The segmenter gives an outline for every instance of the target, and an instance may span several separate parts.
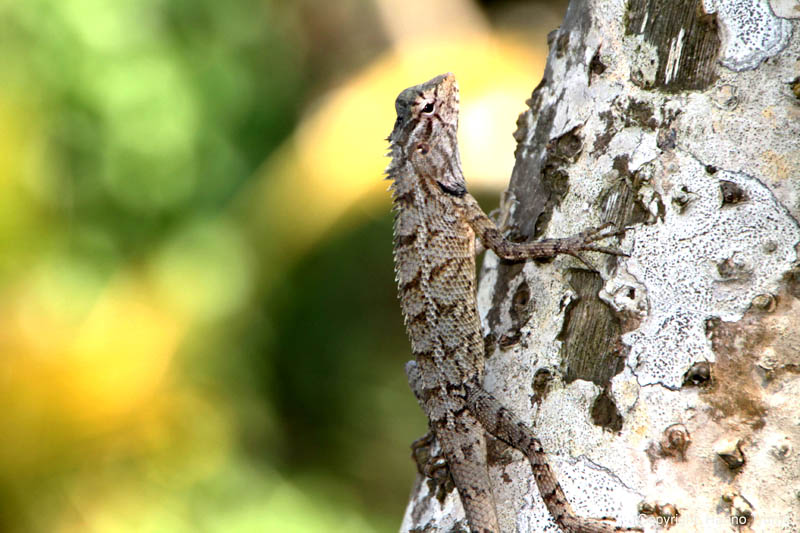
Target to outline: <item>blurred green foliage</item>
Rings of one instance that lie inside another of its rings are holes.
[[[270,2],[244,0],[223,4],[206,0],[134,0],[110,2],[99,0],[34,0],[23,2],[6,2],[2,9],[3,83],[23,103],[35,109],[46,133],[46,148],[50,153],[50,181],[38,190],[50,203],[70,209],[75,224],[91,224],[100,218],[113,218],[115,223],[104,228],[123,249],[134,250],[158,238],[165,225],[189,211],[220,208],[292,128],[303,105],[308,73],[303,71],[303,48],[287,11]]]
[[[324,246],[291,264],[277,288],[262,289],[261,277],[274,275],[251,241],[246,219],[231,204],[272,151],[291,133],[310,94],[318,90],[304,32],[298,27],[302,5],[276,1],[246,0],[224,3],[207,0],[14,0],[0,3],[0,122],[0,209],[0,308],[6,318],[0,327],[2,401],[4,434],[0,447],[0,528],[4,531],[395,531],[414,474],[406,455],[410,436],[425,427],[401,373],[406,349],[392,282],[389,215],[342,234],[333,229]],[[149,351],[138,352],[137,344],[162,348],[167,367]],[[97,317],[99,333],[86,328]],[[32,320],[23,328],[15,317]]]
[[[364,207],[356,224],[333,214],[312,229],[324,233],[309,247],[290,246],[300,229],[258,211],[273,177],[261,169],[282,149],[313,101],[379,54],[387,44],[372,1],[190,0],[0,0],[0,415],[0,532],[363,532],[397,530],[415,473],[407,445],[425,430],[425,421],[406,383],[402,368],[409,354],[393,284],[388,194],[378,215]],[[296,201],[295,214],[314,220],[304,201],[313,191],[296,191],[282,182],[275,188]],[[328,147],[340,160],[345,174],[367,157]],[[340,198],[360,198],[365,177],[357,175],[350,184],[327,184],[355,189]],[[346,109],[383,107],[378,100]],[[384,102],[390,115],[392,94]],[[308,168],[289,161],[288,168]]]

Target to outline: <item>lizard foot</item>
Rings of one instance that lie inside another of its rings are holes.
[[[607,223],[600,226],[591,228],[567,238],[563,239],[563,252],[576,258],[592,270],[597,270],[594,266],[582,256],[580,252],[590,251],[625,257],[630,255],[616,248],[597,244],[598,241],[611,237],[624,234],[625,229],[614,226],[612,223]]]
[[[608,254],[627,257],[629,255],[615,248],[596,244],[596,242],[610,237],[624,235],[626,229],[615,226],[610,222],[596,227],[590,228],[573,236],[566,239],[569,243],[569,248],[575,252],[584,251],[595,251]]]
[[[441,503],[451,491],[456,488],[450,472],[448,464],[432,431],[424,436],[416,440],[411,444],[412,456],[419,473],[426,477],[430,493],[434,494]]]

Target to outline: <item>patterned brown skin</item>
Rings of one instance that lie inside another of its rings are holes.
[[[401,308],[415,360],[407,365],[408,378],[445,456],[473,532],[500,532],[486,461],[485,430],[527,455],[543,500],[559,527],[566,533],[608,533],[626,531],[603,519],[588,519],[575,516],[548,463],[541,444],[527,425],[483,389],[484,348],[477,308],[475,270],[476,239],[503,259],[516,260],[551,257],[563,252],[580,258],[579,251],[595,251],[620,254],[614,249],[598,245],[594,241],[616,234],[600,227],[571,237],[519,244],[506,241],[496,226],[467,191],[457,147],[458,88],[453,74],[447,73],[401,92],[396,101],[397,120],[389,137],[392,160],[387,170],[396,215],[394,230],[394,258]]]

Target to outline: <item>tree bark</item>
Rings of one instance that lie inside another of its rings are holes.
[[[800,238],[800,5],[794,0],[572,0],[562,26],[550,36],[550,52],[544,77],[518,121],[516,163],[504,204],[509,238],[523,240],[569,235],[608,220],[628,229],[619,246],[631,256],[623,258],[592,257],[597,273],[566,256],[545,264],[509,264],[488,253],[483,265],[478,295],[487,347],[486,389],[535,428],[577,514],[615,517],[620,524],[657,532],[670,523],[670,533],[702,531],[796,532],[800,527],[800,276],[797,251]],[[542,502],[523,455],[494,440],[488,458],[503,532],[557,531]],[[456,491],[437,501],[424,480],[418,479],[401,530],[448,531],[465,526]]]

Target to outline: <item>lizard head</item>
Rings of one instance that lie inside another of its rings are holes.
[[[406,89],[399,94],[395,103],[397,118],[393,130],[388,139],[391,143],[393,160],[409,161],[414,168],[415,174],[436,179],[443,192],[457,196],[463,196],[467,190],[461,169],[457,141],[458,111],[459,97],[458,86],[453,73],[446,73],[438,76],[424,83]]]

